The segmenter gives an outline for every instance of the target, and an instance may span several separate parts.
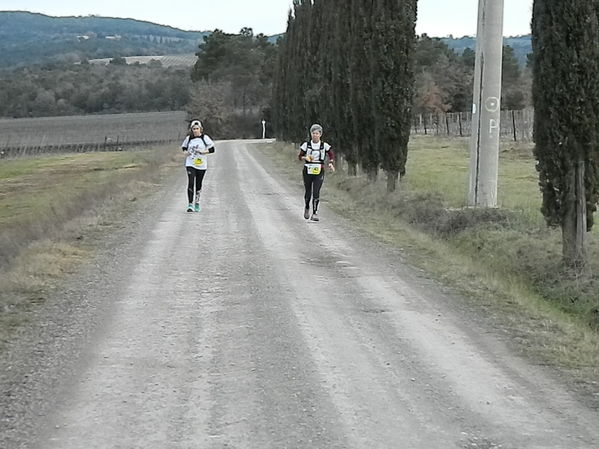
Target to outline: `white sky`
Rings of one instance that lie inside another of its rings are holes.
[[[102,16],[132,18],[171,26],[185,30],[205,31],[217,28],[230,33],[237,33],[242,27],[251,27],[255,34],[262,33],[269,35],[285,32],[287,15],[291,0],[171,0],[163,1],[144,0],[103,0],[99,2],[75,0],[0,0],[0,11],[15,10],[38,12],[53,16],[84,16],[92,14]],[[475,35],[477,18],[478,0],[419,0],[417,30],[418,34],[426,33],[433,37]],[[505,9],[504,24],[504,36],[530,34],[530,25],[533,0],[504,0]]]

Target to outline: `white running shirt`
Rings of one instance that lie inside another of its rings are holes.
[[[206,143],[205,145],[200,137],[195,137],[190,140],[188,135],[181,145],[182,148],[187,150],[189,154],[186,159],[185,164],[186,167],[193,167],[202,170],[207,170],[207,158],[208,154],[200,154],[200,152],[208,149],[214,147],[214,143],[210,138],[210,137],[204,134],[203,136]]]

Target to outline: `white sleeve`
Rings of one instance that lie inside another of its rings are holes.
[[[189,141],[189,136],[186,136],[186,137],[181,145],[181,146],[183,149],[187,149],[187,148]]]
[[[327,143],[325,141],[324,145],[324,149],[326,153],[327,152],[330,150],[331,146]]]
[[[213,141],[208,135],[204,135],[204,137],[206,141],[207,148],[210,148],[215,146],[215,145]]]
[[[307,142],[305,142],[300,146],[300,150],[304,151],[305,153],[307,149]]]

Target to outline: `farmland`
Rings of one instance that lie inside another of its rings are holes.
[[[147,64],[153,61],[160,62],[163,67],[192,67],[195,63],[198,57],[193,53],[187,53],[189,54],[171,55],[141,56],[128,56],[124,57],[127,64],[133,64],[137,63],[142,64]],[[92,59],[88,61],[91,64],[108,65],[113,58],[102,58],[98,59]]]
[[[42,152],[87,151],[121,148],[127,146],[151,143],[164,143],[182,140],[186,130],[186,112],[182,111],[164,112],[91,115],[14,119],[0,119],[0,154],[4,157],[14,157]]]

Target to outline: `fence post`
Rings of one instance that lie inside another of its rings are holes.
[[[517,132],[515,116],[515,112],[513,109],[511,112],[512,117],[513,131],[513,133],[514,141],[517,142]]]

